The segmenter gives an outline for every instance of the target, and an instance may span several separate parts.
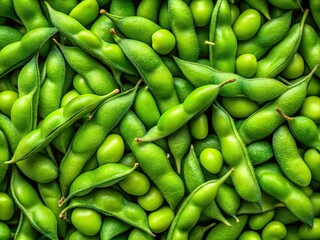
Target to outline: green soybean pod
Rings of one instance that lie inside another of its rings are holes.
[[[1,3],[0,16],[4,18],[9,18],[14,20],[18,22],[20,22],[19,18],[16,13],[14,8],[13,1],[9,0],[2,0]]]
[[[312,239],[314,240],[319,238],[320,236],[319,232],[320,226],[320,218],[315,218],[314,221],[314,226],[311,228],[305,225],[306,224],[301,224],[298,229],[298,237],[300,237],[300,239]]]
[[[235,127],[234,122],[230,115],[219,105],[216,102],[213,106],[212,117],[212,124],[215,131],[219,138],[221,146],[221,151],[224,160],[228,165],[237,169],[231,177],[232,182],[237,192],[242,199],[260,204],[261,204],[261,191],[251,162],[245,145],[238,131]]]
[[[186,190],[190,193],[194,190],[199,186],[205,182],[205,180],[204,175],[200,166],[199,160],[195,154],[193,145],[191,145],[190,150],[183,162],[182,171],[182,175],[186,186]]]
[[[171,25],[169,12],[168,7],[168,0],[163,0],[163,1],[160,8],[159,13],[159,25],[163,28],[169,30],[171,30]]]
[[[229,215],[234,218],[237,222],[239,221],[238,217],[236,215],[241,203],[241,199],[234,187],[226,183],[225,183],[221,185],[219,189],[215,200],[220,208],[221,208],[223,212]],[[228,199],[228,201],[225,200]]]
[[[314,222],[314,217],[313,206],[308,196],[299,188],[293,183],[284,176],[279,166],[275,163],[265,163],[255,168],[259,184],[262,190],[275,198],[279,201],[285,204],[285,205],[291,212],[291,213],[297,217],[304,223],[311,227],[313,226]]]
[[[70,11],[69,15],[79,21],[82,25],[86,26],[90,24],[98,17],[99,13],[99,5],[97,1],[95,0],[84,0],[80,2]]]
[[[226,72],[235,72],[235,64],[237,45],[237,40],[234,32],[231,26],[231,14],[229,4],[227,0],[219,0],[216,4],[212,13],[210,26],[209,39],[209,57],[211,65],[216,69]]]
[[[172,239],[176,240],[181,239],[188,239],[189,231],[195,226],[198,221],[201,214],[202,210],[212,202],[215,198],[218,191],[220,187],[228,178],[234,170],[233,168],[220,178],[205,182],[199,186],[191,193],[187,197],[183,202],[181,206],[176,214],[174,219],[169,229],[167,240],[171,240]]]
[[[289,30],[291,25],[292,15],[292,11],[288,11],[280,16],[273,18],[269,21],[268,21],[261,25],[260,29],[258,30],[257,34],[250,39],[245,41],[238,42],[237,52],[237,56],[244,54],[250,53],[256,56],[257,59],[260,59],[269,49],[280,41],[285,37]],[[256,2],[255,0],[251,2]]]
[[[45,42],[57,32],[57,28],[47,27],[37,28],[28,32],[24,35],[20,41],[12,43],[8,45],[0,50],[0,78],[17,68],[24,64],[34,56]],[[9,59],[8,56],[12,56]]]
[[[104,95],[108,93],[117,88],[117,84],[112,75],[107,69],[96,60],[87,53],[80,48],[76,47],[71,47],[60,44],[57,41],[56,43],[62,51],[63,55],[73,69],[84,78],[88,86],[95,94],[100,95]]]
[[[0,129],[0,183],[2,183],[6,176],[7,171],[8,167],[7,165],[3,164],[9,157],[10,152],[9,147],[6,136],[4,134]]]
[[[272,220],[278,221],[283,223],[285,225],[292,224],[290,223],[295,223],[299,221],[299,218],[292,214],[290,210],[289,209],[285,207],[283,207],[275,209],[275,213],[273,218]]]
[[[67,152],[68,146],[69,146],[76,131],[75,126],[70,126],[70,127],[64,130],[56,137],[52,140],[51,145],[55,148],[60,152],[64,154]]]
[[[312,69],[319,62],[320,58],[315,52],[318,52],[320,48],[320,38],[317,32],[311,25],[307,24],[305,24],[299,49],[299,53],[300,53],[310,69]],[[319,70],[315,73],[318,77],[320,76],[320,72]]]
[[[264,140],[260,140],[247,145],[247,149],[248,153],[253,165],[257,165],[261,163],[265,162],[272,158],[274,155],[274,154],[271,143],[268,141]]]
[[[158,22],[158,14],[161,6],[162,0],[143,0],[138,4],[136,14],[137,16],[141,16],[151,20],[152,21],[156,23]]]
[[[21,139],[11,160],[6,163],[12,163],[20,161],[25,159],[29,157],[29,156],[38,152],[48,145],[53,139],[65,129],[81,118],[95,109],[103,102],[118,92],[118,90],[114,90],[114,91],[108,94],[103,96],[99,96],[94,94],[84,94],[77,97],[73,99],[69,102],[63,107],[56,110],[47,116],[43,121],[40,127],[33,130]]]
[[[287,236],[283,239],[286,240],[300,240],[299,236],[298,235],[298,230],[295,224],[289,224],[291,225],[286,225],[287,232]]]
[[[0,50],[4,47],[10,44],[21,40],[23,36],[18,30],[10,26],[5,25],[1,25],[0,28]]]
[[[68,195],[58,202],[59,208],[68,201],[75,196],[82,196],[88,194],[95,188],[103,188],[111,186],[117,183],[128,176],[132,172],[138,167],[137,163],[131,168],[119,163],[106,163],[90,171],[85,172],[81,174],[76,178],[74,180],[70,186],[70,189]]]
[[[176,44],[178,52],[178,56],[182,59],[186,60],[195,61],[199,58],[199,47],[198,40],[194,23],[191,11],[188,5],[182,0],[168,0],[168,8],[172,31],[175,36],[176,40]],[[192,49],[189,47],[192,46]]]
[[[136,87],[116,96],[105,103],[93,114],[92,118],[84,123],[78,130],[61,162],[60,167],[59,182],[64,196],[66,195],[73,180],[78,176],[85,164],[92,156],[104,141],[109,132],[114,128],[132,105],[134,100],[138,85]],[[83,139],[86,139],[87,143],[83,145]]]
[[[100,231],[100,239],[103,240],[111,240],[115,237],[125,232],[130,229],[131,226],[123,221],[117,218],[113,217],[105,217],[103,220],[102,225]]]
[[[292,115],[296,113],[299,109],[303,102],[305,98],[307,93],[307,89],[309,82],[317,67],[315,67],[311,72],[311,73],[306,76],[298,78],[293,84],[290,89],[281,95],[277,98],[271,101],[257,111],[251,115],[240,125],[239,130],[239,134],[245,144],[247,145],[255,141],[260,140],[268,136],[273,133],[275,129],[279,127],[285,120],[278,112],[274,110],[277,107],[288,115]]]
[[[309,168],[300,155],[297,146],[296,142],[294,137],[290,131],[288,126],[282,125],[273,133],[272,142],[273,149],[274,155],[280,167],[284,173],[291,181],[299,186],[307,186],[310,184],[312,176],[311,172]]]
[[[204,64],[187,61],[174,57],[175,61],[187,79],[196,87],[202,86],[208,84],[218,84],[222,82],[226,79],[237,79],[233,84],[226,85],[220,92],[220,96],[231,97],[246,97],[252,100],[257,101],[265,101],[273,99],[277,97],[286,91],[292,86],[285,84],[278,80],[271,78],[246,78],[234,73],[220,71],[215,69],[210,66]]]
[[[47,57],[45,65],[46,73],[45,79],[43,81],[40,88],[39,103],[39,114],[43,119],[50,113],[55,110],[59,108],[63,92],[64,80],[65,82],[66,68],[65,61],[61,53],[58,49],[57,46],[53,45]]]
[[[180,103],[184,101],[187,97],[195,88],[189,81],[183,78],[178,77],[174,77],[174,87],[177,93]]]
[[[24,136],[36,127],[37,122],[38,104],[39,99],[40,79],[38,65],[38,59],[36,55],[23,67],[19,74],[18,79],[19,98],[15,102],[12,107],[11,116],[12,122],[19,132],[21,138]]]
[[[320,13],[319,15],[320,6],[319,2],[316,0],[310,0],[309,3],[310,10],[314,20],[315,20],[316,23],[319,29],[320,29]]]
[[[216,220],[223,223],[228,226],[231,226],[230,222],[228,221],[220,209],[216,202],[217,201],[212,201],[210,204],[203,209],[201,215],[207,218],[211,219]]]
[[[133,153],[139,164],[141,168],[144,172],[158,188],[161,192],[168,203],[173,209],[177,206],[183,197],[185,192],[184,185],[181,179],[177,173],[172,168],[165,152],[162,148],[153,143],[140,143],[135,141],[135,138],[141,136],[146,132],[145,128],[142,123],[138,118],[132,111],[128,111],[126,115],[122,119],[120,122],[120,132],[123,138]],[[158,159],[153,162],[157,164],[150,164],[149,159]],[[131,129],[131,131],[127,131],[127,129]],[[171,183],[168,185],[168,181]]]
[[[285,225],[278,221],[274,220],[270,222],[262,229],[261,235],[263,240],[270,239],[275,239],[273,238],[281,239],[285,238],[287,234],[287,230]]]
[[[275,214],[275,210],[270,210],[268,211],[256,214],[253,214],[249,216],[248,223],[249,227],[253,230],[260,230],[264,228],[264,226],[272,220]]]
[[[109,7],[110,9],[110,13],[113,14],[121,16],[131,16],[136,15],[136,11],[135,6],[132,0],[112,0]]]
[[[267,18],[265,19],[271,20],[271,18],[269,12],[269,8],[267,0],[245,0],[246,2],[247,3],[253,8],[257,10]]]
[[[210,223],[212,224],[204,225],[198,225],[198,224],[192,228],[191,232],[190,230],[189,238],[195,240],[199,240],[203,239],[203,238],[208,230],[213,227],[216,223]]]
[[[15,11],[17,15],[22,22],[23,24],[26,28],[27,32],[42,27],[50,27],[49,21],[47,19],[43,13],[40,5],[39,1],[33,0],[13,0],[13,3]],[[52,42],[48,41],[44,43],[44,45],[40,50],[40,55],[45,56],[48,52],[50,48],[51,43]]]
[[[286,0],[280,1],[272,0],[268,0],[269,3],[274,6],[281,9],[302,9],[301,4],[302,1],[300,0]]]
[[[61,199],[62,195],[60,188],[60,187],[57,180],[55,180],[48,183],[38,183],[38,189],[41,197],[46,206],[51,209],[55,216],[56,216],[57,222],[57,226],[58,236],[64,238],[66,234],[67,228],[67,222],[59,218],[59,215],[61,210],[58,206],[57,202]]]
[[[105,42],[97,35],[93,32],[84,27],[82,24],[75,19],[61,12],[55,10],[45,1],[47,7],[49,11],[49,14],[52,24],[58,28],[61,34],[62,34],[72,41],[73,43],[101,61],[108,66],[112,68],[113,67],[122,71],[129,74],[136,75],[136,70],[130,62],[125,56],[117,44]]]
[[[293,57],[296,52],[298,51],[302,37],[305,21],[306,18],[309,11],[305,10],[302,18],[300,22],[293,25],[288,32],[285,38],[280,41],[279,43],[272,47],[267,56],[257,62],[257,70],[254,76],[257,77],[274,77],[278,75],[288,64]],[[281,51],[281,55],[277,54]]]
[[[115,42],[113,38],[106,29],[107,30],[111,28],[116,28],[115,24],[114,23],[110,18],[105,15],[101,14],[92,24],[90,28],[90,32],[91,31],[100,37],[103,41],[111,43],[113,43]]]
[[[137,40],[121,38],[117,36],[114,30],[110,30],[116,41],[135,66],[147,85],[154,95],[161,114],[169,108],[179,103],[179,100],[174,88],[173,77],[170,71],[156,52],[148,45]],[[189,131],[186,125],[168,137],[168,145],[176,163],[177,170],[179,173],[182,159],[184,157],[190,146],[191,138]]]
[[[116,26],[124,36],[131,39],[135,39],[146,43],[151,46],[152,45],[152,41],[151,37],[156,31],[161,29],[161,27],[156,23],[152,21],[147,18],[140,16],[122,16],[114,15],[109,13],[104,10],[101,10],[100,13],[105,15],[113,21]]]
[[[62,210],[59,217],[66,218],[65,213],[70,210],[81,207],[85,208],[89,208],[99,212],[107,216],[115,217],[127,223],[132,226],[140,229],[144,231],[152,236],[153,234],[149,228],[147,221],[147,216],[144,210],[137,204],[126,199],[124,195],[119,191],[115,189],[111,188],[102,188],[93,190],[90,195],[79,196],[72,198],[67,207]]]
[[[225,224],[221,223],[216,224],[213,228],[209,231],[206,239],[209,240],[217,240],[215,239],[224,240],[236,240],[242,232],[246,224],[248,219],[248,215],[242,215],[238,217],[240,222],[236,222],[236,220],[232,218],[228,219],[232,225],[233,226],[226,226]]]
[[[11,186],[11,191],[17,205],[25,215],[34,227],[41,233],[50,239],[54,240],[58,240],[57,231],[57,220],[53,212],[47,207],[43,204],[38,194],[30,183],[23,178],[16,167],[13,167],[10,186]]]
[[[32,225],[31,223],[25,215],[21,212],[18,225],[15,234],[14,239],[17,240],[33,240],[37,238],[39,233]]]
[[[205,85],[197,88],[188,95],[186,99],[181,103],[170,108],[163,112],[158,121],[156,126],[152,128],[143,136],[136,139],[136,141],[140,141],[144,142],[149,141],[153,141],[170,135],[178,130],[191,120],[194,117],[199,115],[205,111],[212,103],[216,98],[219,93],[220,89],[226,84],[232,83],[236,80],[233,79],[229,79],[218,85]]]
[[[133,109],[136,114],[143,123],[147,129],[149,129],[155,125],[156,125],[158,120],[160,117],[160,113],[155,100],[151,92],[150,91],[148,86],[145,86],[138,91],[133,104]]]

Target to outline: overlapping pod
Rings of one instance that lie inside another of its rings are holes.
[[[171,208],[175,209],[184,196],[185,192],[184,185],[182,180],[179,175],[175,172],[170,163],[168,159],[165,151],[160,147],[153,143],[140,143],[135,141],[135,137],[144,135],[146,131],[144,126],[142,123],[132,111],[128,111],[128,112],[120,122],[120,132],[123,138],[133,153],[135,157],[141,168],[144,172],[152,181],[158,188],[161,192]],[[149,160],[152,159],[152,162]]]
[[[118,89],[108,94],[103,96],[99,96],[92,94],[84,94],[77,97],[73,99],[65,106],[56,110],[48,115],[43,121],[40,127],[33,130],[21,139],[13,155],[11,160],[5,163],[14,163],[19,161],[24,160],[33,154],[38,152],[45,147],[49,143],[59,134],[65,129],[84,116],[92,111],[99,106],[102,102],[106,100],[118,92]]]
[[[71,183],[81,172],[84,166],[97,150],[104,141],[109,132],[114,128],[132,105],[139,85],[138,83],[135,87],[114,97],[102,104],[100,108],[94,113],[90,121],[87,121],[80,127],[68,148],[67,152],[62,159],[59,169],[60,170],[59,179],[60,186],[64,196],[67,194]],[[87,139],[85,144],[82,139]]]
[[[73,43],[89,53],[100,60],[108,66],[114,68],[118,69],[125,73],[136,75],[136,70],[117,45],[118,44],[109,43],[104,41],[97,35],[93,32],[87,29],[79,22],[75,19],[68,15],[61,12],[55,10],[46,2],[52,24],[57,27],[57,29]]]
[[[231,26],[231,13],[228,0],[219,0],[215,5],[211,19],[209,37],[210,44],[209,45],[209,57],[211,65],[216,69],[226,72],[235,72],[235,63],[237,47],[237,39],[235,34]],[[214,45],[211,44],[214,43]]]
[[[59,47],[62,51],[63,55],[68,62],[71,67],[84,78],[87,84],[93,92],[98,95],[104,95],[108,93],[117,88],[117,85],[113,77],[109,71],[102,65],[92,57],[80,48],[76,47],[62,45],[56,41],[55,42]]]
[[[218,85],[210,84],[199,87],[190,93],[182,103],[174,106],[170,108],[163,112],[158,121],[156,126],[152,128],[142,137],[138,137],[135,141],[141,142],[145,142],[152,141],[168,136],[178,130],[194,117],[204,112],[212,103],[218,95],[221,88],[225,85],[231,83],[235,81],[235,79],[230,79],[225,81]]]
[[[9,160],[9,153],[10,155],[7,139],[3,132],[0,129],[0,183],[2,182],[6,175],[6,174],[8,167],[7,165],[3,164],[5,161]]]
[[[220,92],[220,96],[230,97],[245,96],[252,100],[257,101],[265,101],[273,99],[279,96],[286,91],[292,86],[286,85],[280,81],[272,78],[245,78],[235,73],[225,72],[217,70],[210,66],[204,64],[187,61],[174,57],[175,61],[187,79],[196,87],[202,86],[208,84],[218,84],[222,83],[226,79],[237,79],[233,84],[226,85]]]
[[[33,227],[48,238],[52,240],[58,240],[57,231],[57,220],[55,216],[51,210],[43,204],[38,194],[30,183],[23,178],[19,172],[19,171],[14,165],[13,169],[10,186],[11,186],[11,191],[17,205],[29,220]]]
[[[261,204],[261,191],[255,175],[254,169],[250,160],[245,146],[234,124],[234,122],[230,115],[219,105],[216,102],[213,106],[212,117],[212,125],[220,140],[221,150],[224,160],[228,166],[233,167],[238,170],[231,176],[232,182],[237,192],[242,199],[260,204]]]
[[[254,76],[257,77],[270,77],[272,78],[277,76],[288,64],[298,50],[302,37],[305,21],[309,10],[305,10],[301,22],[294,24],[290,29],[287,34],[285,38],[280,41],[279,43],[272,47],[272,49],[268,52],[267,56],[257,62],[257,68],[256,72]],[[278,53],[281,52],[281,54]]]
[[[110,29],[111,34],[113,35],[115,40],[119,45],[123,51],[133,64],[146,84],[154,95],[161,114],[169,108],[180,103],[178,97],[174,88],[173,77],[170,71],[156,52],[147,44],[137,40],[121,38],[117,36],[114,29]],[[188,150],[191,142],[191,136],[187,127],[188,126],[183,126],[183,127],[170,136],[168,138],[168,145],[171,152],[176,163],[178,173],[180,172],[181,162]]]
[[[119,191],[115,189],[111,188],[102,188],[93,190],[90,195],[78,196],[72,198],[67,207],[62,210],[60,214],[60,218],[65,218],[65,213],[70,210],[80,207],[93,209],[107,216],[115,217],[129,224],[130,225],[140,229],[151,235],[154,235],[149,228],[147,220],[147,216],[145,211],[137,204],[132,202],[125,198],[123,194]]]
[[[276,158],[278,164],[288,179],[289,179],[294,183],[299,186],[309,186],[311,181],[312,175],[310,170],[299,153],[297,145],[295,139],[289,129],[286,125],[283,125],[277,128],[273,134],[272,140],[272,144],[275,158]]]
[[[12,43],[8,45],[0,50],[0,79],[8,73],[24,64],[29,60],[37,53],[44,43],[58,31],[55,27],[44,27],[42,28],[37,28],[30,31],[24,35],[20,41]]]
[[[55,45],[52,45],[51,50],[50,50],[45,62],[45,77],[42,83],[40,88],[39,103],[39,114],[43,119],[50,113],[60,107],[60,104],[63,93],[63,87],[65,82],[66,72],[66,64],[64,59],[61,53]]]
[[[195,226],[198,221],[200,216],[203,209],[210,204],[214,200],[219,189],[222,184],[226,181],[233,171],[238,171],[232,168],[223,176],[219,179],[210,180],[202,184],[198,187],[191,193],[188,196],[183,202],[178,211],[168,231],[167,240],[178,240],[183,239],[187,240],[190,230]]]
[[[262,25],[258,31],[255,36],[254,36],[248,40],[239,42],[237,49],[237,56],[244,54],[250,53],[254,55],[258,60],[273,46],[283,39],[286,35],[289,30],[291,24],[292,16],[292,11],[289,11],[284,14],[278,17],[274,18],[267,22]],[[251,2],[257,2],[256,0]]]
[[[64,201],[59,201],[59,207],[60,207],[74,196],[82,196],[87,194],[95,188],[103,188],[111,186],[115,184],[125,178],[129,174],[137,168],[139,164],[137,163],[131,168],[119,163],[107,163],[100,166],[93,170],[85,172],[79,175],[72,183],[70,187],[69,194],[62,200]]]
[[[261,189],[279,201],[285,204],[288,209],[305,224],[312,228],[313,224],[314,217],[313,206],[308,196],[299,188],[287,178],[283,174],[280,168],[277,164],[273,163],[264,163],[256,168],[256,172],[259,184],[261,187]]]
[[[152,21],[144,17],[138,16],[117,16],[109,13],[104,10],[100,10],[100,13],[105,15],[113,21],[122,34],[123,34],[128,38],[135,39],[144,42],[149,45],[153,44],[152,43],[152,36],[156,31],[162,29],[159,25]]]
[[[301,77],[296,80],[292,83],[291,88],[285,92],[277,98],[271,101],[263,107],[251,115],[241,124],[239,128],[239,132],[240,136],[245,144],[247,145],[255,141],[260,140],[268,136],[274,132],[285,120],[278,112],[274,110],[277,107],[281,109],[285,113],[288,115],[292,115],[296,113],[302,104],[306,96],[309,83],[318,66],[316,65],[314,69],[306,76]]]

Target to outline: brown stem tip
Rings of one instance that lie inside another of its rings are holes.
[[[115,35],[116,33],[115,29],[114,28],[110,28],[109,32],[111,33],[109,34]]]
[[[100,12],[100,14],[106,14],[106,10],[105,9],[101,9]]]
[[[292,117],[290,117],[283,112],[277,107],[274,109],[285,119],[289,121],[290,120],[292,120]]]

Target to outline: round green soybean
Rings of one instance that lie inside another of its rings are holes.
[[[5,221],[10,219],[13,217],[15,210],[15,205],[13,200],[11,196],[4,192],[0,192],[0,210],[1,208],[0,215],[0,221]]]
[[[0,239],[3,240],[7,240],[11,239],[11,231],[9,227],[6,223],[0,221]]]
[[[126,178],[122,180],[118,183],[122,190],[129,194],[136,196],[141,196],[145,194],[149,191],[150,187],[150,181],[146,175],[144,173],[136,171],[131,172]]]
[[[148,216],[148,224],[150,228],[153,233],[161,233],[168,229],[172,222],[175,216],[175,214],[173,210],[168,206],[163,206],[158,209],[154,211],[151,212]]]
[[[100,166],[101,165],[107,163],[113,162],[117,162],[120,160],[124,153],[125,148],[123,139],[122,139],[121,135],[117,134],[111,134],[107,136],[105,140],[102,144],[97,151],[97,160]]]
[[[164,198],[162,194],[156,186],[152,185],[151,185],[149,190],[146,194],[137,197],[137,201],[140,206],[147,211],[153,211],[157,209],[163,204],[164,200]]]
[[[224,160],[223,162],[223,158],[222,153],[218,150],[214,148],[205,148],[200,154],[200,161],[203,167],[210,172],[216,174],[221,170]]]
[[[80,232],[85,235],[89,236],[93,236],[99,233],[102,223],[102,218],[100,213],[94,210],[87,208],[75,208],[72,212],[71,217],[71,221],[74,227]]]

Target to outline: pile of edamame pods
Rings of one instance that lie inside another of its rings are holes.
[[[39,239],[94,240],[147,240],[151,239],[172,240],[281,240],[320,240],[320,0],[112,0],[0,0],[0,240],[31,240]]]

